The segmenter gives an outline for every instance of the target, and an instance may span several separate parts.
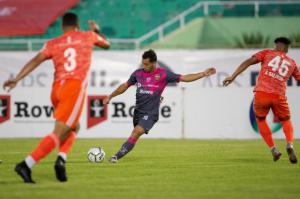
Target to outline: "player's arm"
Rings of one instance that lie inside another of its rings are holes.
[[[296,79],[294,80],[300,81],[300,72],[297,66],[297,64],[294,70],[292,76]]]
[[[4,82],[3,87],[4,91],[7,87],[8,88],[8,92],[16,86],[19,81],[25,77],[36,68],[44,61],[48,58],[44,55],[45,54],[39,53],[34,57],[30,60],[30,61],[26,63],[16,77],[12,79],[8,80]]]
[[[120,86],[108,96],[104,99],[103,103],[106,104],[108,104],[112,98],[121,94],[125,92],[129,87],[128,83],[127,82],[122,84]]]
[[[190,82],[195,81],[204,77],[206,77],[212,75],[216,73],[216,69],[214,68],[209,68],[205,70],[205,71],[193,74],[182,75],[180,78],[180,81],[183,82]]]
[[[110,44],[105,35],[100,32],[100,28],[98,24],[94,21],[93,20],[89,20],[88,22],[90,27],[90,30],[93,31],[101,37],[97,39],[100,40],[96,43],[94,44],[101,48],[106,49],[110,48]]]
[[[258,57],[253,56],[252,57],[248,59],[241,63],[234,73],[230,76],[226,78],[223,82],[223,86],[227,86],[233,82],[237,76],[241,74],[244,71],[250,66],[259,62],[260,61],[256,58]]]

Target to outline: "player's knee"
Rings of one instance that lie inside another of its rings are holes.
[[[62,122],[58,121],[56,121],[55,125],[54,132],[60,140],[61,141],[63,141],[68,134],[68,132],[69,132],[71,128]]]
[[[290,120],[290,116],[286,116],[284,117],[280,117],[278,118],[280,122],[282,122]]]
[[[77,135],[80,129],[80,124],[79,123],[75,126],[74,130]]]
[[[137,138],[144,134],[145,131],[144,128],[138,125],[134,128],[133,132],[133,136],[137,137]]]
[[[257,116],[256,114],[256,118],[258,121],[262,121],[266,120],[266,116]]]

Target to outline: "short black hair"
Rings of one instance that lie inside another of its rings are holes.
[[[282,43],[286,45],[290,45],[291,43],[290,39],[289,39],[285,37],[279,37],[275,39],[274,42],[275,43]]]
[[[143,59],[148,59],[149,57],[150,62],[156,62],[157,60],[157,56],[155,52],[153,51],[155,50],[150,49],[149,50],[144,52],[142,56]]]
[[[77,26],[79,24],[78,17],[75,13],[67,12],[69,13],[65,13],[63,16],[62,23],[63,26]]]

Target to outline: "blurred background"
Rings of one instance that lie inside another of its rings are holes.
[[[159,65],[181,74],[197,72],[212,66],[217,68],[217,75],[189,84],[181,84],[167,88],[164,94],[165,100],[161,106],[160,121],[154,128],[148,138],[226,138],[237,139],[260,138],[253,115],[252,104],[253,96],[252,92],[260,68],[257,64],[246,71],[228,88],[222,88],[222,81],[243,61],[262,49],[273,47],[273,41],[276,37],[283,36],[292,39],[292,47],[288,55],[300,63],[300,1],[283,0],[273,1],[249,1],[159,0],[45,0],[0,0],[0,83],[15,75],[28,60],[36,54],[47,40],[62,34],[61,25],[61,16],[68,11],[78,13],[82,30],[88,30],[87,20],[93,19],[101,25],[101,31],[108,37],[113,47],[107,51],[95,49],[90,74],[88,96],[103,96],[108,94],[120,84],[128,79],[131,73],[140,66],[141,55],[145,49],[152,48],[158,53]],[[38,129],[52,129],[51,104],[49,98],[53,76],[53,65],[49,60],[18,84],[18,88],[9,94],[1,90],[2,99],[10,98],[10,103],[4,100],[0,104],[3,108],[0,119],[0,137],[40,137],[44,135]],[[94,126],[90,127],[89,122],[92,103],[85,106],[82,118],[82,137],[125,137],[129,135],[123,130],[132,128],[132,112],[134,107],[135,89],[130,89],[127,93],[114,99],[114,103],[108,105],[108,115],[102,115]],[[291,78],[287,83],[289,97],[293,118],[299,118],[299,83]],[[269,120],[276,138],[284,138],[280,124],[276,124],[270,115]],[[295,122],[295,137],[300,139],[300,124]]]
[[[294,47],[300,47],[300,28],[299,24],[300,8],[300,1],[284,0],[273,1],[269,0],[255,1],[249,1],[235,0],[231,1],[179,0],[152,0],[148,1],[142,0],[66,0],[62,1],[56,0],[47,1],[35,0],[0,0],[1,31],[0,50],[36,50],[40,49],[45,40],[57,36],[62,33],[61,28],[61,15],[66,11],[76,12],[79,16],[82,29],[88,29],[87,20],[93,19],[100,23],[102,32],[110,38],[114,49],[138,49],[147,47],[175,49],[232,48],[253,48],[270,47],[274,38],[278,36],[288,36],[293,42]]]

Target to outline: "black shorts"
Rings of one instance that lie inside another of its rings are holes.
[[[147,114],[148,113],[139,113],[135,112],[133,118],[133,123],[134,127],[138,125],[142,127],[145,131],[145,134],[149,134],[148,133],[154,125],[158,120],[158,118]]]

